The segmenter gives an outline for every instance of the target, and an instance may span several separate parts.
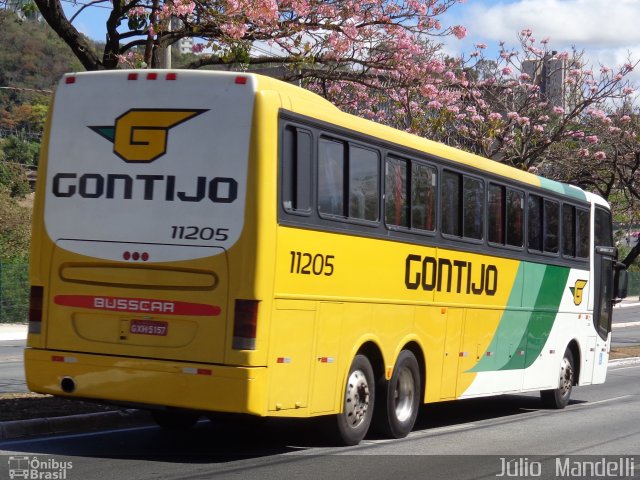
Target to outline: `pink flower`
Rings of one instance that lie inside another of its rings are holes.
[[[631,117],[629,115],[625,115],[621,117],[620,120],[621,123],[627,123],[631,121]]]
[[[504,67],[502,70],[502,74],[507,75],[513,74],[512,73],[512,69],[509,67]]]
[[[467,29],[463,26],[457,25],[452,28],[452,32],[456,38],[460,39],[464,39],[466,37],[467,33]]]
[[[478,43],[476,46],[476,48],[481,49],[486,49],[487,47],[487,45],[483,43]]]
[[[563,107],[558,106],[554,106],[553,108],[553,112],[557,114],[564,114],[565,112]]]
[[[599,140],[597,136],[595,135],[585,136],[585,141],[590,144],[594,144],[598,143]]]
[[[594,158],[597,160],[602,160],[606,159],[606,153],[602,151],[599,151],[594,154]]]
[[[581,148],[578,153],[579,156],[582,157],[588,157],[590,152],[589,151],[587,148]]]
[[[497,121],[502,119],[502,115],[500,113],[496,112],[493,112],[488,115],[488,119],[492,121]]]
[[[507,114],[507,118],[511,120],[514,120],[518,118],[519,116],[520,115],[516,112],[508,112]]]
[[[518,117],[517,122],[522,126],[524,126],[529,125],[530,121],[531,120],[527,117],[522,116],[524,117]]]

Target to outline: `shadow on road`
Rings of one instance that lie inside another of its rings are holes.
[[[38,439],[20,442],[18,447],[21,452],[44,455],[62,455],[66,457],[90,457],[186,463],[223,463],[246,459],[254,459],[315,448],[335,447],[325,432],[327,425],[333,419],[326,417],[313,419],[269,419],[259,424],[201,420],[192,430],[184,432],[169,432],[154,426]],[[423,406],[414,429],[428,435],[430,430],[490,419],[511,418],[516,420],[519,415],[542,408],[538,396],[512,395],[438,403]],[[381,438],[372,433],[366,439],[374,440]],[[15,448],[4,446],[0,444],[0,449]]]

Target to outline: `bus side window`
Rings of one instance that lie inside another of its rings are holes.
[[[352,218],[373,221],[378,221],[379,217],[379,156],[377,151],[350,144],[349,149],[349,208],[348,217]]]
[[[484,194],[484,184],[481,180],[465,176],[463,176],[463,237],[480,240],[483,238],[484,208],[485,201]]]
[[[407,227],[409,226],[407,211],[408,210],[407,187],[407,161],[402,159],[390,157],[385,161],[385,223],[392,226]]]
[[[345,159],[345,146],[343,142],[321,138],[319,142],[318,161],[318,206],[320,213],[340,216],[344,216],[344,181]]]
[[[309,213],[311,208],[311,172],[312,150],[312,139],[311,132],[290,125],[285,128],[283,133],[282,190],[282,200],[285,210],[291,213]]]
[[[581,209],[576,209],[576,225],[577,247],[576,256],[580,258],[589,258],[590,252],[589,238],[590,216],[589,211]]]
[[[595,223],[594,227],[595,241],[595,246],[613,246],[613,239],[611,223],[611,215],[608,211],[598,208],[595,210]]]
[[[442,233],[450,235],[460,236],[461,232],[460,223],[460,196],[459,192],[460,184],[460,175],[448,171],[444,171],[442,177],[441,204],[441,213]]]
[[[544,211],[543,215],[544,229],[543,231],[544,235],[544,252],[557,254],[559,251],[559,226],[560,222],[559,217],[560,211],[558,202],[545,199],[544,202]]]
[[[490,184],[488,190],[488,242],[504,245],[505,243],[505,220],[504,216],[505,208],[505,187],[498,185]]]
[[[506,194],[507,199],[506,208],[507,225],[506,236],[506,244],[515,247],[522,247],[524,238],[523,232],[524,230],[524,193],[520,191],[509,189],[507,189]]]
[[[437,176],[436,168],[414,162],[412,165],[411,174],[411,228],[419,230],[430,231],[435,231]]]
[[[573,205],[563,204],[562,209],[562,254],[567,257],[576,257],[576,209]]]
[[[542,218],[541,197],[534,195],[529,195],[527,205],[527,222],[528,238],[527,245],[529,250],[542,251]]]

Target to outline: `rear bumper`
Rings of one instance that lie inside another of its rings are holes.
[[[95,399],[119,403],[129,403],[156,406],[166,406],[208,411],[242,413],[266,415],[266,367],[231,367],[112,356],[87,354],[27,348],[25,352],[25,369],[28,388],[35,392],[70,397]],[[60,385],[63,378],[71,378],[75,384],[74,393],[65,393]]]

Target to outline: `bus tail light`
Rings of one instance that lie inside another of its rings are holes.
[[[29,322],[29,333],[41,333],[41,328],[43,305],[43,296],[44,290],[42,286],[31,286],[30,291],[29,316],[28,318]]]
[[[239,350],[256,350],[256,345],[257,319],[258,313],[258,300],[237,300],[235,301],[233,337],[232,348]]]

